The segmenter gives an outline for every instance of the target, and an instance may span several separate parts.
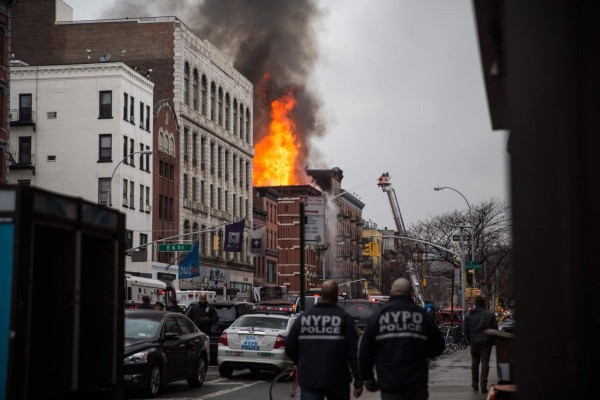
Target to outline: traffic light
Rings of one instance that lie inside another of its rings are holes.
[[[369,242],[365,244],[364,253],[365,256],[368,257],[372,257],[373,254],[372,249],[372,242]]]
[[[426,277],[425,279],[424,277],[422,283],[423,287],[426,287],[427,285]]]
[[[368,290],[368,283],[369,282],[365,281],[365,290]]]
[[[375,257],[379,257],[380,255],[379,243],[377,242],[373,242],[372,251],[373,249],[373,254]]]

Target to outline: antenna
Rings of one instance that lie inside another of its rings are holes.
[[[110,60],[112,55],[111,53],[107,53],[100,56],[100,62],[104,63]]]

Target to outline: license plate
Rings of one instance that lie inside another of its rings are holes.
[[[258,337],[254,335],[246,335],[243,341],[241,346],[242,350],[253,350],[257,351],[260,350],[258,341]]]
[[[274,357],[274,354],[271,353],[262,352],[258,353],[258,355],[260,358],[270,358]]]
[[[240,351],[225,351],[225,356],[232,357],[240,357],[244,354]]]

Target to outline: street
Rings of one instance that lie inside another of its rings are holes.
[[[205,383],[202,387],[191,389],[184,380],[165,385],[156,397],[158,399],[225,399],[229,400],[268,399],[271,380],[275,377],[275,373],[263,372],[258,375],[252,375],[248,369],[234,372],[233,376],[228,379],[219,377],[218,366],[211,365],[208,370]],[[136,399],[143,398],[132,394],[129,399]]]

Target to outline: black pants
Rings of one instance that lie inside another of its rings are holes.
[[[301,387],[301,400],[324,400],[325,398],[329,400],[350,400],[350,386],[348,383],[347,385],[337,386],[325,388],[309,388]]]
[[[482,388],[487,388],[487,384],[489,369],[489,363],[492,347],[492,343],[471,343],[470,346],[471,357],[472,363],[471,362],[472,384],[473,388],[477,388],[480,384]],[[479,369],[481,364],[481,370]]]

